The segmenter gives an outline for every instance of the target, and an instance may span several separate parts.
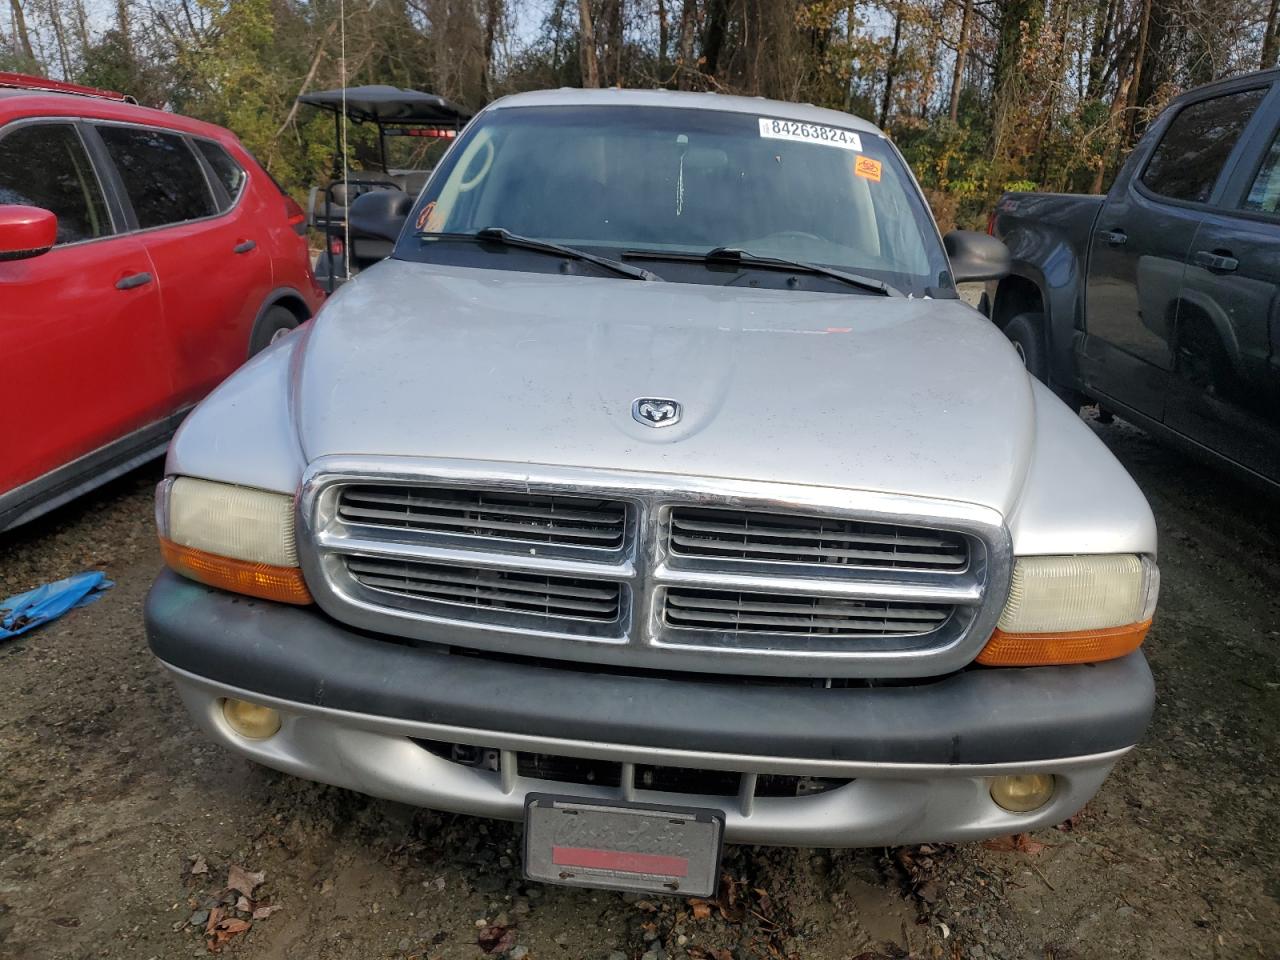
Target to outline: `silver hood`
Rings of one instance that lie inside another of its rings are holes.
[[[295,364],[294,415],[304,458],[364,454],[523,462],[783,482],[902,493],[983,504],[1007,514],[1019,495],[1032,450],[1035,410],[1029,378],[1006,339],[964,303],[674,283],[650,283],[385,261],[344,287],[315,320]],[[684,406],[680,423],[660,430],[639,424],[630,413],[638,397],[673,398]]]

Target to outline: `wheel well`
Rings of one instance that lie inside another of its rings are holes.
[[[272,301],[264,310],[276,306],[280,306],[290,310],[301,324],[311,318],[311,314],[304,300],[298,295],[291,293],[285,293]]]
[[[1039,288],[1031,281],[1021,277],[1009,277],[1001,281],[997,290],[991,317],[997,327],[1003,329],[1013,317],[1026,312],[1044,312],[1044,303]]]

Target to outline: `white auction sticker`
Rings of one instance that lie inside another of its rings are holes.
[[[760,117],[759,122],[759,135],[764,138],[776,139],[825,145],[853,151],[861,152],[861,142],[858,134],[841,128],[786,120]]]

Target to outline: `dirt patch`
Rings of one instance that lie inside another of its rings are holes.
[[[1147,650],[1157,677],[1159,704],[1150,734],[1068,829],[1039,831],[1021,853],[970,846],[827,852],[738,847],[725,857],[729,883],[719,899],[702,905],[538,886],[519,877],[519,827],[418,810],[296,780],[231,757],[201,739],[145,648],[140,619],[144,594],[158,566],[150,504],[158,467],[131,474],[102,492],[0,541],[0,597],[84,569],[104,567],[118,584],[99,602],[0,648],[0,958],[160,958],[209,955],[209,916],[238,921],[221,952],[248,958],[483,958],[486,945],[535,960],[705,958],[1058,958],[1274,957],[1280,954],[1280,831],[1274,830],[1280,705],[1280,504],[1156,444],[1120,423],[1095,427],[1147,489],[1161,526],[1163,601]],[[232,865],[266,875],[238,911],[240,891],[225,892]]]

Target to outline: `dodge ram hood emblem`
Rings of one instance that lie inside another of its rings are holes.
[[[656,398],[639,398],[634,401],[632,407],[632,415],[635,420],[643,425],[657,428],[670,426],[676,424],[681,418],[681,405],[676,401],[670,399]]]

